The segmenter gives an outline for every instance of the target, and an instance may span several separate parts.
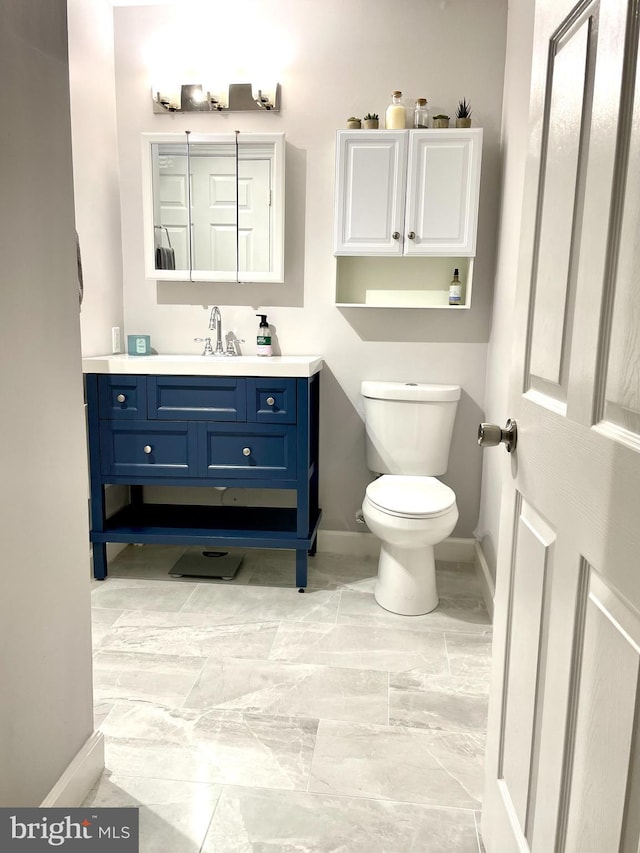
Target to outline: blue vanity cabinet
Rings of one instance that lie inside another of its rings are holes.
[[[91,495],[91,536],[96,580],[107,576],[106,547],[107,542],[198,545],[204,548],[236,547],[284,548],[296,550],[295,581],[299,589],[307,585],[307,556],[314,553],[321,511],[318,504],[318,435],[319,373],[303,378],[132,375],[86,373]],[[212,486],[296,490],[296,507],[204,506],[198,503],[196,488]],[[194,486],[194,504],[145,504],[144,485]],[[106,517],[104,489],[110,483],[130,486],[130,503],[112,516]]]

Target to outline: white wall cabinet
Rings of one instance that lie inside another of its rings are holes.
[[[483,129],[435,129],[394,131],[338,131],[336,154],[335,254],[338,258],[336,300],[338,304],[374,307],[448,307],[448,287],[453,269],[458,267],[462,276],[464,295],[461,307],[470,307],[473,264],[471,259],[475,257]],[[408,266],[407,257],[413,257],[422,267]],[[372,268],[375,258],[388,258]],[[364,269],[365,258],[372,259]]]
[[[482,145],[482,129],[379,131],[339,131],[337,141],[335,254],[351,256],[475,256]]]

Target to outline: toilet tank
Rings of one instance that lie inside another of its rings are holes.
[[[427,476],[437,476],[446,472],[456,411],[461,392],[458,385],[362,381],[361,392],[364,398],[366,437],[367,465],[371,471],[383,474],[397,474]]]

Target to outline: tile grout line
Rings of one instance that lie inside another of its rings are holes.
[[[445,652],[447,663],[448,675],[452,677],[451,667],[451,663],[448,648],[446,634],[443,630],[443,639]]]
[[[205,843],[209,834],[213,820],[219,806],[219,804],[228,786],[224,784],[221,784],[221,790],[213,808],[205,831],[198,849],[198,853],[203,853]]]

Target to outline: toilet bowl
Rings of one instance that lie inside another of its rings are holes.
[[[361,511],[369,528],[382,542],[374,598],[384,609],[403,615],[423,615],[438,606],[434,554],[434,546],[452,533],[458,519],[455,492],[438,479],[447,469],[456,411],[461,394],[461,386],[426,383],[365,380],[360,388],[364,401],[367,464],[370,471],[381,475],[367,487]]]
[[[433,610],[438,604],[435,571],[434,546],[451,534],[458,519],[455,492],[434,477],[420,476],[384,475],[367,486],[362,508],[364,519],[372,533],[382,541],[374,596],[379,605],[389,611],[404,615],[423,615]]]

